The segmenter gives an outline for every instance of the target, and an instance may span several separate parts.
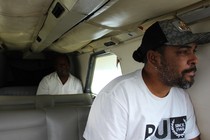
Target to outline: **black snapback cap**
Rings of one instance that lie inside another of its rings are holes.
[[[158,21],[153,24],[146,30],[142,40],[142,42],[139,48],[135,51],[134,50],[133,56],[134,60],[138,61],[139,62],[143,62],[148,50],[152,50],[157,49],[157,48],[162,46],[163,45],[185,45],[191,43],[195,43],[198,45],[209,43],[210,43],[210,32],[201,33],[197,33],[193,34],[190,29],[184,22],[177,19],[167,19],[169,20]]]

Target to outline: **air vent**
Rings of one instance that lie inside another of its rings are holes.
[[[38,36],[36,40],[39,42],[41,42],[42,39]]]
[[[106,42],[103,44],[107,47],[114,45],[116,45],[116,43],[112,41],[108,41],[110,42]]]
[[[52,9],[52,14],[57,18],[59,18],[65,10],[62,5],[58,2],[57,2],[53,10]]]
[[[74,28],[77,27],[82,24],[82,23],[85,19],[89,18],[89,15],[91,15],[107,4],[107,2],[112,0],[54,0],[49,10],[50,11],[47,16],[45,22],[42,27],[38,34],[39,38],[32,44],[32,50],[35,52],[40,52],[46,48],[52,45],[52,43],[55,44],[56,40],[60,39],[63,40],[62,36],[68,32]],[[85,28],[84,31],[78,30],[80,31],[74,31],[72,32],[76,34],[81,33],[85,33],[86,35],[86,32],[90,34],[89,36],[83,35],[81,35],[80,40],[76,39],[77,48],[85,45],[91,41],[96,39],[110,32],[110,30],[105,29],[97,27],[90,25],[91,29],[94,29],[90,31]],[[66,49],[74,50],[75,47],[70,48],[69,45],[65,44],[65,49],[68,50]],[[75,37],[74,39],[72,42],[75,42]],[[58,49],[60,49],[64,48],[62,45],[62,47]],[[69,39],[69,34],[67,38],[68,39]],[[68,40],[69,43],[71,41]],[[70,44],[73,46],[75,45]]]

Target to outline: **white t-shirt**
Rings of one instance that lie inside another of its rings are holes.
[[[174,87],[175,88],[171,88],[170,92],[165,98],[160,98],[152,94],[147,87],[142,79],[141,70],[132,73],[124,76],[119,77],[108,84],[97,96],[91,108],[88,120],[85,131],[83,136],[87,140],[155,140],[162,139],[167,140],[174,139],[179,140],[190,139],[195,137],[199,135],[199,131],[196,124],[195,119],[193,108],[191,102],[187,93],[182,89]]]
[[[82,85],[79,79],[70,74],[69,78],[68,79],[64,85],[62,83],[56,72],[54,72],[46,76],[40,81],[39,86],[37,91],[37,95],[49,95],[66,94],[72,94],[83,93]]]

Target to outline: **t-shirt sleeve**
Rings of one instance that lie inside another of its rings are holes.
[[[127,127],[126,129],[127,125],[125,122],[127,122],[128,116],[126,111],[114,97],[115,96],[113,96],[106,93],[104,94],[99,94],[94,101],[93,105],[92,105],[88,120],[85,131],[83,137],[87,140],[124,140],[125,138]]]
[[[187,99],[186,97],[187,103],[186,101],[187,105],[187,110],[188,108],[187,113],[187,120],[186,131],[185,135],[187,139],[191,139],[197,137],[200,133],[196,123],[196,119],[194,111],[193,106],[190,99],[188,95],[187,94]]]

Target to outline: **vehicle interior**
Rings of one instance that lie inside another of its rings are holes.
[[[84,139],[82,136],[92,102],[97,94],[106,84],[117,76],[127,74],[143,67],[143,63],[138,63],[133,60],[132,55],[133,51],[139,47],[142,38],[145,31],[150,25],[159,20],[177,18],[183,21],[191,28],[193,33],[200,32],[210,32],[210,0],[178,0],[174,1],[164,0],[151,1],[145,0],[39,0],[0,0],[0,125],[0,140],[9,140],[13,139],[20,140],[80,140]],[[197,54],[199,59],[198,70],[195,84],[188,91],[193,103],[202,140],[208,140],[210,136],[208,129],[210,125],[208,118],[210,117],[209,108],[209,86],[210,80],[208,60],[210,60],[210,44],[199,46]],[[68,55],[71,65],[71,73],[82,81],[84,94],[52,95],[36,96],[36,91],[39,83],[42,78],[53,71],[53,66],[51,62],[56,53],[63,53]],[[106,69],[113,70],[109,73],[103,73]]]

